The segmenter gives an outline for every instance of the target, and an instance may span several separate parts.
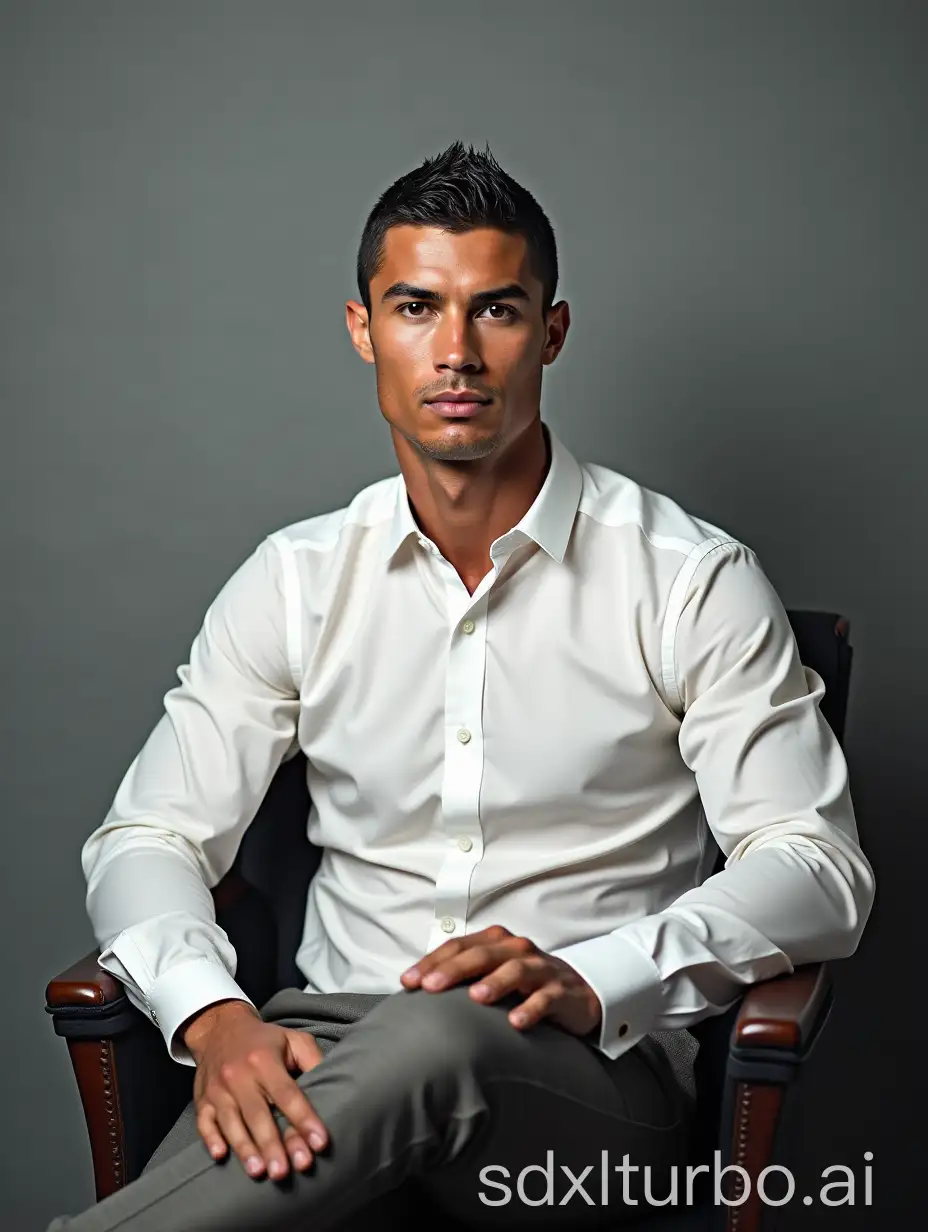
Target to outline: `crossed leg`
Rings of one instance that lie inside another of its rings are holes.
[[[383,999],[349,1029],[315,1069],[296,1078],[328,1128],[330,1144],[306,1173],[293,1172],[281,1181],[249,1178],[232,1152],[217,1164],[198,1140],[82,1214],[53,1220],[46,1232],[324,1232],[347,1227],[375,1201],[388,1208],[392,1195],[421,1192],[456,1220],[477,1228],[523,1226],[576,1229],[609,1226],[644,1213],[643,1206],[669,1193],[671,1169],[685,1167],[688,1129],[685,1102],[670,1073],[662,1074],[638,1047],[614,1061],[549,1022],[520,1033],[507,1021],[515,996],[489,1006],[475,1003],[461,985],[439,994],[403,991]],[[626,1158],[630,1169],[616,1172]]]

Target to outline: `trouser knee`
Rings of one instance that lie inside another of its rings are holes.
[[[398,1071],[437,1074],[451,1066],[478,1075],[491,1063],[494,1070],[517,1063],[519,1058],[537,1049],[539,1038],[558,1028],[543,1023],[534,1028],[532,1039],[509,1023],[508,1014],[523,998],[515,992],[490,1005],[478,1003],[469,994],[469,983],[435,993],[419,989],[399,992],[379,1003],[355,1028],[384,1033],[380,1046],[388,1048]]]

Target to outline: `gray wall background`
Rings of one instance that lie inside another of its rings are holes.
[[[542,201],[556,229],[573,324],[564,355],[545,375],[544,414],[577,455],[624,471],[732,531],[757,550],[787,605],[837,609],[850,617],[856,653],[847,748],[863,840],[879,874],[878,906],[858,955],[839,969],[837,1011],[805,1080],[795,1162],[802,1194],[828,1164],[861,1165],[872,1150],[875,1208],[785,1208],[784,1227],[862,1229],[922,1207],[916,1095],[923,1096],[920,933],[926,866],[924,579],[926,416],[926,6],[912,3],[738,2],[377,4],[123,2],[0,4],[0,389],[2,492],[2,845],[4,1226],[25,1231],[92,1201],[89,1149],[65,1047],[43,1012],[45,982],[92,946],[78,852],[152,725],[213,594],[263,535],[286,522],[339,506],[396,465],[369,369],[354,355],[342,320],[363,218],[378,193],[397,176],[457,138],[490,148]]]

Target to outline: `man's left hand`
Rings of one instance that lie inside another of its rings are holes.
[[[480,980],[470,986],[469,995],[479,1003],[490,1004],[506,994],[516,992],[529,995],[508,1014],[512,1025],[523,1031],[546,1017],[573,1035],[584,1036],[601,1023],[601,1005],[595,992],[569,964],[539,949],[527,938],[514,935],[503,926],[496,925],[476,933],[442,943],[401,976],[401,982],[407,990],[421,988],[429,992],[443,991],[463,981]]]

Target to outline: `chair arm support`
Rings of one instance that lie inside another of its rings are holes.
[[[46,989],[46,1012],[51,1015],[55,1032],[66,1040],[90,1141],[97,1201],[104,1199],[136,1177],[187,1101],[193,1078],[168,1056],[162,1038],[146,1016],[130,1002],[121,983],[97,965],[99,950],[93,950],[50,982]]]
[[[818,1039],[833,1004],[832,980],[827,963],[818,963],[797,967],[793,973],[762,982],[750,988],[744,996],[732,1031],[727,1069],[729,1079],[752,1082],[787,1084],[795,1078],[799,1067]]]
[[[786,1092],[820,1034],[833,1002],[832,983],[826,963],[797,967],[793,973],[751,986],[743,998],[731,1033],[719,1147],[724,1160],[743,1168],[750,1180],[751,1192],[742,1204],[728,1208],[727,1232],[758,1232],[765,1227],[766,1211],[757,1190],[757,1178],[774,1159],[777,1134]],[[743,1187],[739,1176],[729,1187],[729,1198],[740,1197]]]
[[[744,996],[734,1029],[733,1045],[736,1050],[772,1049],[794,1053],[799,1057],[804,1056],[818,1035],[830,1004],[831,982],[827,966],[823,962],[797,968],[793,973],[753,986]]]
[[[46,989],[46,1008],[50,1013],[60,1009],[111,1005],[125,996],[122,984],[114,977],[100,967],[97,962],[99,950],[93,950],[49,982]]]
[[[90,952],[47,984],[45,1012],[51,1015],[55,1032],[69,1041],[84,1040],[109,1040],[147,1021],[144,1016],[130,1001],[121,982],[98,966],[99,949]]]
[[[98,1202],[136,1178],[192,1096],[194,1068],[178,1064],[169,1055],[162,1036],[146,1015],[130,1001],[121,982],[98,965],[99,950],[93,950],[48,983],[45,1011],[51,1016],[55,1032],[66,1040],[89,1135]],[[225,930],[238,954],[240,986],[260,1004],[274,992],[272,963],[267,962],[276,945],[273,918],[258,892],[233,869],[212,891],[218,924]]]

